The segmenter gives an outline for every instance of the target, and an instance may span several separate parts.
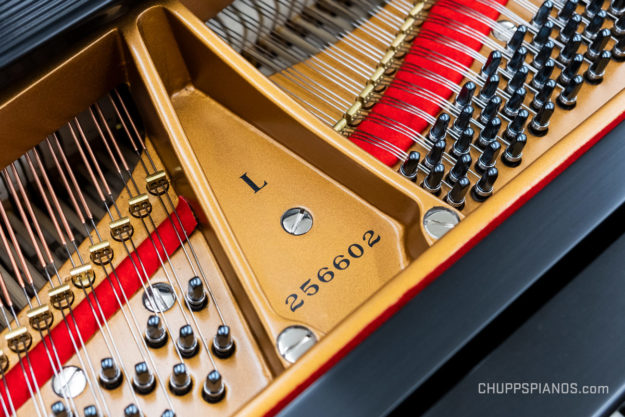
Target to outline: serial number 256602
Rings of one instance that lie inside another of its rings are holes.
[[[318,294],[321,286],[334,280],[336,274],[349,268],[353,260],[357,260],[364,255],[366,247],[373,248],[382,238],[372,230],[367,230],[362,237],[364,244],[353,243],[347,247],[347,256],[341,253],[334,258],[330,267],[326,266],[319,269],[316,276],[316,280],[309,279],[302,283],[299,288],[303,294],[293,293],[287,296],[285,300],[285,303],[293,313],[304,305],[304,295],[309,297]]]

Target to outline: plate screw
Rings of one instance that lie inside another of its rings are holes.
[[[455,212],[443,207],[434,207],[426,212],[424,219],[424,226],[429,235],[437,239],[440,238],[457,225],[460,219]]]
[[[282,226],[287,233],[297,236],[307,233],[312,228],[313,220],[311,213],[307,210],[298,206],[297,208],[292,208],[288,210],[282,215],[281,222]]]
[[[280,354],[284,359],[291,363],[295,362],[316,343],[317,339],[311,330],[303,326],[290,326],[283,330],[279,335],[277,339],[277,347]]]

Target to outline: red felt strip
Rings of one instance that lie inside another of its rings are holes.
[[[433,50],[466,66],[470,66],[473,61],[471,57],[454,49],[426,38],[422,33],[431,33],[443,35],[460,42],[476,51],[482,47],[481,43],[477,40],[462,34],[440,23],[439,19],[445,21],[452,19],[462,22],[485,34],[490,30],[486,25],[466,16],[450,7],[449,3],[435,4],[428,13],[419,35],[415,38],[410,53],[406,56],[405,61],[430,70],[456,84],[461,82],[463,75],[434,62],[426,57],[421,56],[423,49]],[[384,97],[398,99],[410,105],[416,106],[430,115],[435,116],[439,113],[440,107],[425,99],[404,91],[398,87],[397,79],[426,89],[446,99],[451,97],[452,91],[441,85],[411,73],[403,67],[398,72],[379,102],[374,105],[370,113],[386,116],[419,132],[423,132],[428,125],[426,121],[415,115],[388,105],[384,103]],[[365,119],[357,128],[355,134],[365,132],[391,142],[403,150],[407,150],[415,142],[407,135]],[[394,165],[398,160],[394,155],[378,147],[353,138],[353,142],[387,165]],[[455,3],[462,4],[493,19],[497,19],[499,14],[493,9],[479,2],[472,0],[455,0]],[[504,5],[508,0],[495,0]]]
[[[20,365],[16,364],[5,376],[6,381],[10,391],[13,403],[16,409],[26,402],[31,397]],[[29,352],[29,356],[37,382],[41,386],[52,377],[54,373],[47,355],[45,346],[40,342]],[[98,326],[88,302],[84,300],[73,308],[77,324],[84,341],[90,339],[98,330]],[[126,257],[116,269],[117,274],[126,294],[129,298],[141,288],[141,282],[130,259]],[[58,323],[51,332],[51,336],[56,346],[60,360],[63,364],[74,355],[75,351],[70,339],[67,326],[63,323]],[[181,233],[180,225],[174,215],[173,223],[168,219],[162,222],[158,227],[158,231],[167,252],[170,256],[180,245],[176,232]],[[103,281],[94,289],[107,319],[120,309],[108,279]],[[146,239],[136,248],[147,273],[150,277],[160,268],[160,262],[153,244],[149,239]],[[197,226],[197,222],[187,201],[180,196],[176,210],[187,234],[191,233]],[[72,319],[67,319],[78,346],[79,342]],[[8,404],[3,383],[0,390],[8,409]],[[164,259],[163,248],[157,243],[158,254]],[[120,294],[116,279],[112,278],[116,291]],[[154,231],[152,235],[155,242],[159,242]],[[138,266],[137,255],[133,253],[133,258]],[[92,304],[95,305],[95,298],[90,294]],[[23,359],[24,367],[29,370],[27,362]],[[94,368],[98,369],[100,363],[95,363]]]

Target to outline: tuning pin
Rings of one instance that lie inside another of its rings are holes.
[[[445,199],[447,203],[458,210],[462,210],[465,205],[465,196],[468,191],[470,186],[470,182],[467,177],[463,177],[453,184]]]
[[[433,143],[445,138],[450,121],[450,116],[446,113],[441,113],[437,118],[430,131],[428,135],[428,139]]]
[[[87,417],[99,417],[99,414],[95,405],[90,405],[84,408],[84,416]]]
[[[578,0],[567,0],[561,8],[558,14],[558,18],[563,19],[561,20],[566,20],[572,17],[574,12],[576,11],[578,4]]]
[[[221,359],[225,359],[229,357],[234,353],[235,349],[235,343],[232,337],[231,332],[229,326],[224,325],[220,325],[213,340],[212,350],[215,355]]]
[[[536,112],[541,109],[545,103],[549,101],[554,90],[557,84],[555,80],[550,79],[534,97],[530,105]]]
[[[508,93],[512,93],[525,85],[529,71],[528,67],[524,64],[512,77],[509,81],[506,90]]]
[[[124,417],[141,417],[141,413],[139,409],[136,405],[131,403],[124,410]]]
[[[592,42],[588,47],[586,53],[586,57],[593,61],[597,58],[606,47],[608,42],[611,38],[611,34],[610,30],[606,28],[598,32],[598,33]]]
[[[531,82],[531,84],[534,88],[538,90],[542,89],[545,84],[550,78],[552,74],[555,67],[555,61],[550,58],[545,63],[535,74]]]
[[[585,79],[591,84],[599,84],[603,79],[605,72],[606,68],[612,57],[612,53],[608,50],[604,50],[595,61],[593,61],[584,74]]]
[[[461,132],[467,128],[470,124],[471,119],[473,115],[474,109],[471,105],[467,105],[461,110],[453,124],[453,128],[458,132]]]
[[[579,14],[575,13],[567,22],[563,28],[560,31],[558,39],[563,43],[568,42],[571,37],[574,36],[582,20],[581,16]]]
[[[521,133],[512,139],[503,154],[501,159],[504,164],[511,167],[515,167],[521,164],[522,157],[522,153],[527,141],[527,138],[525,134]]]
[[[51,405],[51,409],[53,417],[72,417],[72,413],[66,408],[65,404],[61,401],[56,401]]]
[[[549,121],[555,109],[553,102],[549,101],[541,108],[533,118],[528,127],[528,128],[533,135],[539,137],[546,135],[549,125]]]
[[[166,409],[161,415],[160,417],[176,417],[176,415],[174,411],[169,409]]]
[[[183,358],[190,358],[196,355],[199,349],[199,345],[197,339],[194,334],[193,328],[189,324],[181,326],[179,333],[179,337],[176,343],[177,348]]]
[[[564,46],[560,51],[557,60],[567,66],[576,55],[582,41],[582,38],[580,34],[574,34],[571,38]]]
[[[106,389],[111,390],[116,388],[120,386],[123,380],[121,371],[117,366],[115,362],[112,357],[108,357],[101,360],[101,368],[99,376],[99,380],[101,385]]]
[[[575,107],[577,99],[577,96],[582,86],[583,82],[583,78],[581,75],[577,75],[563,90],[557,97],[557,102],[560,107],[569,110]]]
[[[422,183],[422,187],[431,193],[436,196],[440,195],[441,189],[441,184],[445,173],[445,169],[444,164],[440,163],[432,168]]]
[[[476,90],[476,84],[471,81],[467,81],[462,87],[459,93],[457,94],[455,103],[462,108],[471,104],[471,102]]]
[[[471,191],[471,195],[473,199],[479,202],[483,202],[492,195],[494,184],[498,177],[498,171],[496,167],[491,167],[484,172],[482,176],[474,186]]]
[[[226,390],[221,375],[217,370],[213,370],[208,374],[203,387],[202,392],[202,396],[204,400],[210,403],[216,403],[220,401],[224,398]]]
[[[424,159],[423,163],[427,168],[431,168],[435,165],[438,164],[441,160],[446,147],[446,142],[442,139],[432,145],[428,153]]]
[[[525,99],[526,95],[526,89],[523,87],[521,87],[515,91],[508,100],[505,106],[504,105],[503,113],[512,119],[518,113]]]
[[[607,15],[606,11],[602,10],[594,16],[590,20],[585,29],[582,35],[594,40],[599,31],[603,26]]]
[[[625,36],[623,36],[616,42],[612,50],[612,55],[615,61],[621,62],[625,60]]]
[[[500,79],[498,75],[493,75],[486,80],[480,92],[480,98],[487,100],[493,97],[497,91]]]
[[[170,389],[174,394],[179,396],[187,394],[191,390],[192,386],[192,380],[188,373],[186,365],[183,363],[179,363],[175,365],[174,364],[172,374],[170,378],[169,385]]]
[[[545,43],[549,41],[554,26],[552,22],[548,21],[540,27],[538,31],[534,36],[532,43],[537,47],[542,47]]]
[[[452,184],[456,182],[459,179],[465,176],[469,170],[472,163],[472,159],[469,153],[463,155],[457,159],[455,164],[449,172],[447,176],[447,181]]]
[[[621,16],[614,22],[614,24],[612,30],[613,37],[614,36],[618,38],[619,38],[625,35],[625,14]]]
[[[539,8],[532,20],[537,26],[541,26],[545,24],[549,19],[549,17],[553,9],[553,2],[550,0],[548,0],[543,2],[543,3]]]
[[[544,43],[538,52],[534,57],[532,62],[532,66],[537,69],[541,69],[550,58],[554,47],[554,41],[549,40],[545,43]]]
[[[586,6],[585,15],[590,19],[592,19],[596,14],[601,12],[603,6],[604,0],[589,0],[588,4]]]
[[[168,339],[168,335],[162,324],[160,317],[156,315],[151,315],[147,321],[147,327],[145,335],[145,340],[148,346],[152,348],[159,348],[165,345]]]
[[[495,140],[498,133],[501,127],[501,120],[499,117],[495,117],[489,121],[485,126],[480,133],[477,143],[478,146],[482,148],[486,147],[489,143]]]
[[[501,98],[498,96],[493,96],[486,104],[480,115],[480,121],[485,124],[490,120],[495,117],[498,113],[502,102]]]
[[[475,166],[478,172],[482,172],[491,167],[495,165],[498,156],[501,149],[501,145],[498,141],[494,140],[487,145],[475,164]]]
[[[520,69],[524,65],[528,51],[526,47],[521,46],[513,53],[512,57],[508,60],[506,68],[509,71],[514,73]]]
[[[142,394],[148,394],[153,391],[156,385],[156,381],[154,375],[150,370],[146,362],[140,362],[135,365],[135,373],[133,377],[132,383],[133,387],[137,393]]]
[[[577,74],[584,60],[584,56],[578,53],[562,71],[558,80],[559,83],[564,86],[568,85],[571,81]]]
[[[612,14],[618,17],[623,16],[625,13],[625,0],[612,0],[610,4],[609,11]]]
[[[501,52],[494,50],[489,55],[485,63],[482,68],[481,73],[485,75],[487,78],[492,76],[496,74],[502,59],[502,55]]]
[[[400,167],[399,171],[401,175],[410,180],[416,183],[418,173],[418,169],[420,158],[419,152],[415,151],[411,151],[408,156],[408,158],[404,161]]]
[[[523,132],[526,123],[529,117],[529,112],[525,109],[521,109],[516,116],[508,125],[504,134],[505,138],[509,140],[515,137],[519,134]]]
[[[189,307],[193,311],[198,311],[202,310],[206,306],[208,302],[208,298],[204,289],[203,282],[197,275],[189,280],[188,284],[188,288],[187,292],[186,297]]]
[[[458,139],[452,146],[451,153],[458,158],[465,154],[467,154],[470,150],[470,146],[473,141],[474,132],[472,128],[469,127],[463,131],[460,135]]]
[[[511,37],[506,45],[508,49],[512,51],[516,51],[520,47],[522,46],[525,36],[528,30],[526,26],[522,25],[519,25],[514,33]]]

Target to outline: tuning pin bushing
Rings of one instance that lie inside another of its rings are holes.
[[[534,24],[538,26],[542,26],[548,21],[554,6],[552,0],[548,0],[543,2],[541,6],[538,9],[532,20]]]
[[[590,44],[587,49],[586,53],[586,57],[592,61],[596,59],[606,47],[611,37],[611,33],[609,29],[606,28],[599,31],[594,39]]]
[[[428,137],[429,140],[434,143],[440,140],[445,139],[447,131],[450,121],[450,116],[446,113],[441,113],[437,118],[429,132]]]
[[[508,140],[515,137],[519,134],[523,132],[526,123],[529,117],[529,112],[525,109],[521,109],[512,121],[508,125],[504,133],[504,137]]]
[[[202,398],[206,401],[210,403],[216,403],[220,401],[224,398],[226,391],[225,385],[223,382],[221,375],[217,370],[212,370],[207,376],[203,386],[202,393]]]
[[[65,404],[61,401],[55,401],[51,406],[52,417],[72,417],[72,413],[67,408]]]
[[[570,62],[562,71],[558,80],[561,85],[565,86],[569,84],[573,78],[575,78],[584,60],[584,58],[581,54],[577,54]]]
[[[95,405],[90,405],[84,408],[84,417],[99,417],[99,414]]]
[[[431,193],[436,196],[440,195],[441,189],[441,184],[444,177],[445,169],[444,165],[441,163],[439,163],[432,168],[431,168],[428,174],[424,180],[422,184],[423,188]]]
[[[623,36],[615,43],[613,48],[612,51],[612,55],[614,60],[620,62],[625,61],[625,36]]]
[[[563,64],[567,66],[576,55],[582,42],[582,38],[580,34],[575,34],[569,40],[560,51],[557,60]]]
[[[212,349],[214,354],[221,359],[225,359],[229,357],[234,353],[235,349],[235,343],[232,337],[231,331],[229,326],[225,325],[220,325],[217,330],[215,337],[213,339]]]
[[[441,161],[444,152],[446,147],[446,142],[442,139],[433,144],[425,158],[423,162],[426,167],[430,169]]]
[[[534,97],[530,105],[534,111],[539,111],[551,98],[551,96],[557,84],[555,80],[549,79],[545,84]]]
[[[605,74],[605,71],[612,57],[612,53],[608,50],[604,50],[590,65],[587,70],[584,74],[584,78],[591,84],[597,84],[601,83]]]
[[[549,101],[541,108],[533,118],[528,127],[529,130],[534,136],[541,137],[547,134],[549,126],[551,116],[553,115],[555,108],[553,102]]]
[[[452,146],[451,152],[454,156],[458,158],[465,154],[469,153],[471,144],[473,141],[474,134],[474,130],[470,127],[466,128],[460,135],[458,139]]]
[[[549,40],[543,44],[538,52],[534,57],[532,62],[532,66],[537,69],[541,69],[550,58],[554,48],[554,41]]]
[[[520,88],[513,92],[503,109],[503,113],[510,118],[514,118],[518,114],[525,99],[526,95],[526,90],[524,87],[520,87]]]
[[[183,363],[179,363],[174,365],[172,370],[172,374],[169,381],[169,387],[172,393],[178,396],[181,396],[186,394],[191,390],[192,386],[192,379],[189,374],[186,365]]]
[[[145,340],[148,346],[152,348],[159,348],[163,346],[167,343],[168,338],[168,334],[163,326],[161,319],[158,315],[150,315],[147,321],[147,326],[145,336]]]
[[[451,185],[457,181],[461,178],[467,175],[468,172],[472,163],[471,155],[467,153],[458,158],[457,159],[455,165],[452,167],[447,176],[447,180]]]
[[[458,94],[457,94],[455,102],[459,107],[463,108],[471,104],[474,95],[476,90],[476,84],[471,81],[467,81],[462,87]]]
[[[453,128],[458,132],[464,131],[469,125],[474,113],[474,109],[471,105],[467,105],[462,109],[456,118],[453,124]]]
[[[141,417],[141,413],[139,409],[136,405],[131,403],[124,410],[124,417]]]
[[[501,98],[498,96],[493,96],[486,104],[483,109],[480,115],[480,121],[484,124],[488,123],[492,119],[497,116],[501,106],[502,102]]]
[[[572,17],[576,10],[578,5],[578,0],[566,0],[560,9],[558,13],[558,18],[562,20],[566,20]]]
[[[193,311],[199,311],[206,307],[208,303],[208,298],[204,288],[204,286],[202,281],[197,275],[189,280],[186,298],[189,308]]]
[[[545,63],[535,74],[530,84],[537,90],[541,90],[543,87],[550,79],[555,67],[555,61],[550,58]]]
[[[607,14],[604,10],[602,10],[596,14],[590,20],[583,33],[583,37],[584,36],[590,39],[595,39],[598,33],[601,29],[605,21]]]
[[[495,140],[488,144],[476,162],[475,167],[478,172],[483,172],[489,168],[495,166],[498,157],[501,149],[501,146],[499,142]]]
[[[523,65],[510,79],[506,88],[506,90],[510,95],[515,91],[524,86],[528,76],[529,70],[527,66]]]
[[[501,63],[502,57],[501,52],[494,50],[488,55],[487,59],[482,68],[481,73],[487,78],[492,76],[496,74]]]
[[[191,326],[187,324],[182,326],[179,331],[179,336],[176,342],[177,348],[180,354],[184,358],[190,358],[194,356],[198,353],[199,349],[199,344],[197,339]]]
[[[540,48],[547,43],[550,39],[554,26],[551,21],[548,21],[542,25],[534,36],[532,43],[537,47]]]
[[[511,58],[508,61],[506,67],[507,71],[514,73],[520,69],[524,65],[528,51],[526,47],[520,46],[513,54]]]
[[[621,38],[624,34],[625,36],[625,15],[621,15],[615,22],[612,29],[612,34],[617,38]]]
[[[569,110],[574,108],[577,102],[577,97],[580,90],[583,84],[583,76],[577,75],[562,91],[557,98],[557,102],[560,107],[564,109]]]
[[[99,381],[103,388],[110,390],[114,389],[120,386],[123,380],[123,376],[122,373],[116,364],[113,358],[108,357],[101,360],[101,367],[99,377]]]
[[[482,202],[489,198],[493,194],[494,184],[498,177],[498,171],[496,167],[492,167],[484,172],[482,176],[473,187],[471,191],[471,196],[475,201]]]
[[[132,383],[133,387],[137,393],[145,395],[153,391],[156,385],[156,380],[153,374],[150,370],[146,362],[140,362],[135,365],[135,373],[133,377]]]
[[[515,167],[519,165],[522,161],[522,153],[527,141],[527,138],[525,134],[521,133],[511,140],[505,151],[503,153],[501,158],[503,163],[507,166],[511,167]]]
[[[573,36],[577,33],[577,30],[582,21],[581,15],[575,13],[571,17],[560,31],[558,38],[564,44],[568,42],[571,38]]]
[[[501,127],[501,121],[499,117],[495,117],[488,122],[485,126],[480,133],[477,143],[478,147],[483,149],[490,143],[495,140],[499,131]]]
[[[519,25],[512,36],[510,38],[506,46],[510,51],[515,51],[523,45],[524,40],[526,33],[527,35],[528,30],[527,26],[523,25]]]
[[[413,182],[417,181],[419,163],[420,161],[420,153],[416,151],[411,151],[408,156],[408,157],[402,164],[399,169],[400,174]]]
[[[618,17],[624,16],[625,12],[625,0],[612,0],[610,3],[609,12],[614,15]]]
[[[470,182],[467,177],[463,177],[453,184],[452,188],[450,190],[447,194],[445,199],[447,203],[458,210],[462,210],[465,205],[465,197],[470,187]]]
[[[484,100],[488,100],[492,98],[495,94],[498,88],[500,79],[498,75],[493,75],[486,80],[479,94],[480,98]]]
[[[604,0],[589,0],[586,5],[585,15],[590,19],[591,19],[598,13],[603,12],[602,8],[604,3]]]

